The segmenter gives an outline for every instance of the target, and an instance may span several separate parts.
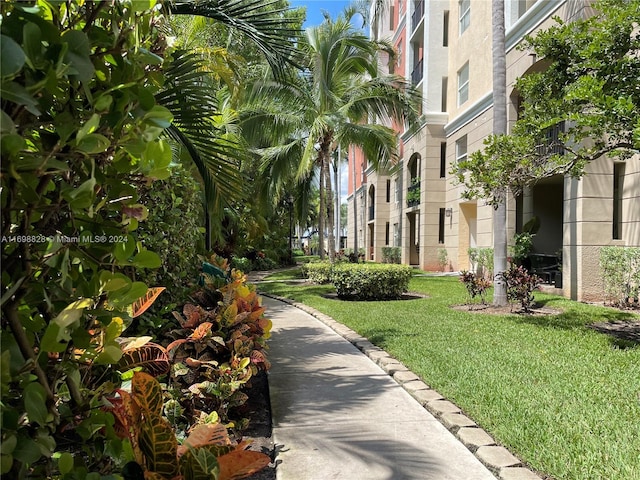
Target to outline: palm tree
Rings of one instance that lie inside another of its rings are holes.
[[[416,122],[417,116],[418,95],[411,85],[401,77],[393,75],[379,75],[376,54],[383,49],[391,50],[387,44],[370,40],[350,23],[355,11],[349,8],[334,22],[328,17],[321,25],[307,30],[307,42],[300,46],[304,56],[309,61],[303,73],[289,82],[265,81],[256,84],[243,117],[243,131],[264,133],[264,124],[268,125],[271,147],[261,151],[265,168],[271,172],[276,191],[289,179],[286,173],[294,169],[296,182],[306,182],[315,170],[320,184],[319,238],[323,258],[325,220],[329,220],[329,256],[332,261],[335,252],[333,229],[333,198],[330,175],[330,163],[336,149],[355,145],[359,146],[375,169],[387,168],[397,159],[397,135],[391,128],[372,122],[376,119]]]
[[[506,66],[504,0],[492,0],[492,42],[493,64],[493,135],[503,135],[507,133],[506,88]],[[493,305],[502,306],[507,304],[506,287],[502,274],[506,271],[507,241],[506,218],[506,188],[502,187],[495,195],[499,200],[494,211],[493,228],[494,262],[494,284]]]
[[[244,183],[239,164],[248,158],[247,150],[237,129],[237,115],[229,105],[229,97],[222,92],[232,89],[230,83],[234,68],[225,51],[216,51],[214,55],[197,54],[190,50],[176,51],[163,68],[166,81],[165,86],[156,96],[157,103],[169,109],[175,118],[167,132],[179,147],[179,154],[186,154],[194,164],[203,183],[205,198],[207,247],[221,237],[221,226],[225,207],[241,197]],[[300,37],[299,20],[288,16],[286,8],[269,8],[274,3],[262,0],[191,0],[175,1],[167,0],[164,4],[169,16],[184,15],[212,19],[248,38],[263,55],[276,76],[280,77],[289,66],[298,66],[296,59],[298,53],[291,40]],[[211,58],[218,60],[211,69]],[[199,22],[196,29],[206,27]],[[229,67],[223,64],[229,60]]]

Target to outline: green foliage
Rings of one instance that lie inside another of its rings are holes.
[[[607,246],[600,249],[600,266],[602,273],[604,289],[608,299],[612,304],[622,306],[628,306],[634,302],[637,304],[640,290],[640,247],[625,247]]]
[[[137,229],[149,212],[140,202],[139,187],[158,179],[168,178],[172,155],[169,143],[161,137],[174,119],[169,110],[157,104],[154,95],[162,86],[163,55],[171,57],[151,18],[154,2],[67,2],[38,2],[34,6],[18,2],[2,2],[2,34],[2,178],[2,355],[3,361],[2,440],[4,447],[1,473],[18,478],[27,474],[40,478],[58,467],[67,472],[69,454],[74,451],[74,471],[106,470],[123,455],[122,444],[113,434],[112,418],[97,408],[119,379],[115,368],[122,354],[117,339],[130,320],[126,308],[147,292],[146,284],[132,280],[133,272],[159,267],[161,259],[141,242]]]
[[[486,278],[493,278],[493,273],[494,260],[493,257],[493,249],[491,248],[471,247],[468,251],[470,262],[475,266],[477,273]]]
[[[110,409],[116,420],[116,428],[119,435],[130,443],[134,454],[135,460],[126,465],[127,469],[144,471],[145,478],[172,480],[172,478],[226,480],[244,478],[268,465],[271,461],[268,456],[259,452],[245,451],[247,443],[233,444],[224,425],[216,422],[201,423],[192,429],[182,445],[178,445],[176,434],[171,424],[162,415],[165,406],[162,385],[153,377],[143,372],[134,372],[130,392],[123,389],[117,391],[118,395],[110,400],[112,405]]]
[[[411,179],[411,184],[407,190],[406,201],[408,207],[419,205],[421,200],[420,177],[416,177]]]
[[[302,265],[302,274],[312,282],[319,284],[326,284],[331,282],[331,275],[333,267],[332,263],[328,261],[312,261]]]
[[[244,272],[249,273],[252,269],[252,261],[245,257],[233,257],[231,260],[231,267]]]
[[[201,410],[206,405],[216,411],[220,418],[227,422],[230,408],[242,405],[248,397],[240,389],[260,370],[267,370],[270,366],[265,352],[266,342],[270,335],[271,322],[263,316],[265,310],[255,289],[245,284],[246,276],[240,271],[230,270],[226,262],[213,257],[212,262],[226,272],[228,278],[222,281],[208,277],[208,285],[202,290],[193,295],[198,304],[185,304],[181,313],[173,312],[179,323],[179,328],[166,333],[167,345],[166,349],[172,364],[172,378],[179,391],[178,398],[183,408],[188,411]]]
[[[331,282],[334,286],[339,297],[344,298],[352,298],[360,300],[382,300],[399,299],[408,289],[409,281],[412,275],[412,267],[405,265],[383,264],[362,264],[342,263],[335,264],[331,273]]]
[[[460,280],[466,286],[470,301],[470,307],[477,296],[479,296],[482,304],[486,305],[486,297],[487,291],[491,286],[491,282],[482,276],[477,276],[475,273],[467,271],[461,271]]]
[[[442,248],[438,249],[438,263],[441,271],[445,271],[446,268],[449,262],[448,257],[448,252],[446,248]]]
[[[515,233],[513,240],[513,244],[510,249],[513,260],[517,263],[521,263],[529,254],[533,245],[533,240],[534,234],[527,232]]]
[[[401,263],[401,251],[400,247],[382,247],[382,263],[393,263],[397,264]]]
[[[510,302],[514,302],[519,303],[523,312],[529,312],[534,303],[534,299],[533,292],[538,289],[541,282],[540,278],[536,274],[531,274],[522,266],[511,265],[508,270],[500,274],[503,280],[506,284],[507,298]]]
[[[138,231],[146,247],[159,255],[161,263],[158,269],[145,271],[138,275],[138,279],[148,284],[169,287],[157,305],[175,304],[183,300],[198,277],[201,263],[198,255],[204,252],[204,215],[202,189],[191,173],[184,167],[177,165],[172,167],[170,178],[139,188],[140,202],[149,207],[147,221],[140,224]]]

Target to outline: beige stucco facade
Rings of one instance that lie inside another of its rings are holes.
[[[367,257],[380,262],[382,246],[400,244],[403,262],[428,270],[440,269],[441,252],[445,248],[448,262],[445,269],[459,271],[471,268],[469,247],[493,247],[493,209],[480,199],[469,201],[462,198],[462,187],[456,184],[450,172],[460,158],[482,148],[484,139],[492,132],[492,101],[491,1],[472,1],[468,10],[462,13],[460,6],[468,3],[457,0],[425,1],[421,8],[418,2],[409,2],[404,19],[398,17],[395,30],[389,29],[394,23],[384,22],[386,37],[406,38],[404,66],[405,77],[412,79],[423,94],[424,125],[417,134],[402,136],[402,156],[398,175],[392,178],[368,170],[363,190],[375,188],[377,207],[365,233],[371,235],[373,249]],[[540,182],[517,199],[510,198],[507,205],[507,230],[509,239],[534,215],[540,220],[540,228],[534,239],[534,254],[561,256],[561,291],[565,296],[579,300],[601,300],[604,294],[599,265],[599,251],[605,245],[640,246],[640,160],[637,156],[620,163],[606,157],[592,162],[581,179],[554,177]],[[505,0],[507,71],[508,121],[510,125],[517,119],[518,96],[514,88],[517,78],[543,66],[531,52],[517,48],[524,36],[552,26],[556,15],[567,21],[591,14],[588,0]],[[387,182],[391,183],[391,203],[385,207]],[[412,193],[419,178],[419,197]],[[399,238],[394,237],[394,225],[399,227]],[[387,223],[391,233],[385,236]]]

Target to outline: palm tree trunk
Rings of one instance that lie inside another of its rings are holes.
[[[357,185],[356,178],[356,164],[355,166],[356,159],[354,154],[352,161],[352,176],[353,198],[353,214],[354,236],[354,243],[353,245],[354,253],[357,259],[358,251],[358,244],[357,213],[357,200],[356,189]]]
[[[505,36],[504,0],[492,0],[492,24],[493,28],[492,39],[493,63],[493,133],[498,136],[507,133],[506,86],[506,61]],[[493,227],[494,263],[494,286],[493,305],[502,306],[507,304],[506,285],[501,274],[507,269],[507,237],[506,222],[507,218],[506,203],[506,190],[503,186],[496,194],[499,200],[497,208],[494,210]]]
[[[319,189],[319,204],[318,227],[319,251],[320,259],[324,260],[325,256],[324,249],[324,228],[325,222],[324,222],[326,210],[325,205],[325,186],[324,166],[321,162],[320,168]]]
[[[335,245],[334,222],[334,204],[332,184],[331,178],[330,157],[327,156],[324,166],[326,197],[326,211],[327,217],[328,239],[328,246],[329,258],[332,263],[335,259]]]

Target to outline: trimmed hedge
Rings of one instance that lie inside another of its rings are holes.
[[[412,268],[406,265],[388,264],[359,264],[343,263],[334,265],[330,275],[331,281],[335,287],[339,298],[353,298],[361,300],[388,300],[401,298],[402,294],[407,291],[412,274]]]
[[[331,282],[332,263],[326,261],[321,261],[317,262],[312,262],[305,264],[301,267],[303,275],[311,281],[315,283],[322,284],[326,284]]]

